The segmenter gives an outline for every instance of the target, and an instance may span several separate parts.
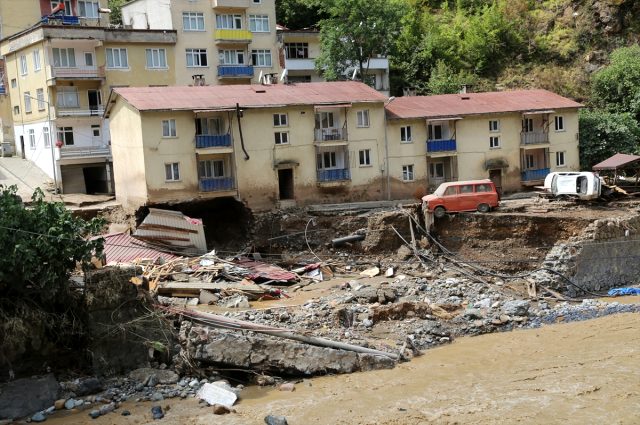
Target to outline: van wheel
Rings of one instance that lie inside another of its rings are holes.
[[[488,204],[484,203],[477,205],[477,211],[482,213],[486,213],[490,211],[490,207]]]
[[[441,218],[445,216],[446,215],[446,211],[444,207],[440,206],[439,206],[434,209],[434,216],[437,218]]]

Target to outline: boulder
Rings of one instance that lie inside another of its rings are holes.
[[[19,379],[0,385],[0,419],[11,419],[23,417],[33,414],[33,412],[41,411],[53,405],[58,397],[59,387],[58,383],[52,373],[44,376]]]
[[[156,383],[166,385],[178,383],[179,377],[175,372],[165,369],[165,370],[149,368],[139,368],[129,373],[129,377],[134,380],[141,383],[149,383],[149,381],[153,382],[152,376],[155,376]]]
[[[513,300],[504,302],[502,307],[503,313],[509,316],[526,316],[528,312],[530,304],[528,300]]]

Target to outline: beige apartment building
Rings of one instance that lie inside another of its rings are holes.
[[[262,210],[278,207],[316,203],[382,199],[385,195],[385,167],[384,106],[386,98],[366,85],[356,82],[192,87],[116,88],[109,99],[105,115],[110,122],[117,199],[124,205],[133,207],[170,202],[184,202],[222,197],[236,197],[253,209]]]
[[[276,33],[275,0],[168,0],[160,2],[156,0],[134,0],[125,4],[122,9],[123,23],[126,28],[141,29],[164,29],[177,31],[177,41],[175,55],[177,85],[220,84],[248,84],[259,81],[260,76],[271,81],[278,79],[281,71],[279,62]]]
[[[549,171],[579,170],[578,137],[578,112],[581,104],[545,90],[520,90],[514,91],[391,98],[387,106],[387,132],[389,143],[393,148],[389,158],[391,168],[411,165],[415,179],[426,184],[428,190],[433,190],[442,182],[450,181],[489,178],[504,192],[520,191],[524,187],[541,185]]]
[[[108,120],[103,120],[104,102],[113,87],[133,85],[170,85],[175,81],[173,57],[177,34],[173,31],[140,31],[78,25],[39,24],[29,29],[0,40],[0,53],[6,60],[6,77],[11,106],[10,110],[17,153],[32,162],[52,177],[62,193],[112,193],[114,189]]]

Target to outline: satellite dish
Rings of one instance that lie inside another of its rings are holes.
[[[258,79],[261,84],[263,83],[263,71],[261,70],[259,74],[259,75]]]
[[[284,68],[279,79],[282,82],[288,75],[288,69]]]

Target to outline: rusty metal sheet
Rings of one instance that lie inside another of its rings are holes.
[[[597,164],[592,167],[593,170],[614,170],[618,168],[622,168],[640,160],[640,156],[620,153],[616,153],[616,154],[609,158]]]
[[[150,259],[156,261],[159,257],[167,261],[178,257],[175,255],[160,251],[141,241],[140,241],[125,233],[115,233],[117,234],[104,235],[104,255],[106,264],[115,263],[130,263],[137,259]]]
[[[201,220],[188,217],[180,212],[153,208],[149,208],[149,213],[141,224],[133,234],[136,238],[161,244],[168,249],[174,250],[189,256],[201,255],[206,253],[206,242],[204,234],[204,228]]]
[[[298,276],[294,273],[288,271],[278,266],[257,261],[246,258],[239,258],[232,261],[237,265],[244,268],[249,269],[251,273],[245,276],[247,278],[253,280],[272,280],[280,282],[292,282],[298,280]]]

